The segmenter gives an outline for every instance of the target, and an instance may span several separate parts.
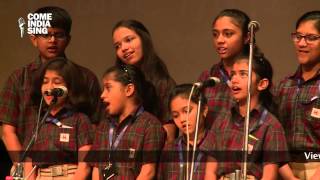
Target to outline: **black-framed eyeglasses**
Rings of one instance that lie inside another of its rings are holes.
[[[49,40],[53,37],[58,40],[65,40],[67,39],[67,35],[63,32],[57,32],[59,33],[55,33],[49,34],[50,33],[46,34],[40,34],[36,36],[38,36],[44,39]]]
[[[304,35],[300,33],[296,32],[292,32],[294,33],[291,33],[291,36],[294,42],[300,42],[303,38],[307,44],[311,44],[320,39],[320,35],[314,34],[308,34]]]

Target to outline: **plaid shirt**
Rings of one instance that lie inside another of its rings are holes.
[[[162,153],[159,166],[158,177],[159,180],[176,180],[185,179],[186,169],[186,148],[187,150],[186,141],[186,137],[184,136],[180,136],[180,137],[176,139],[173,143],[168,143],[164,148],[162,152]],[[192,179],[196,180],[200,180],[204,179],[205,173],[206,163],[206,155],[202,152],[200,156],[196,154],[195,159],[195,163],[194,167],[197,169],[194,172],[193,177]],[[200,142],[198,145],[197,150],[201,147],[207,136],[205,136]],[[181,154],[179,153],[183,153],[183,169],[180,168],[181,158]],[[189,156],[190,154],[189,163],[189,169],[191,165],[192,155],[192,151],[190,151]],[[192,147],[190,147],[190,150],[192,150]]]
[[[112,178],[115,179],[136,179],[140,172],[143,164],[150,163],[157,163],[162,149],[165,142],[165,132],[159,120],[155,116],[145,111],[136,117],[132,115],[129,116],[117,126],[115,130],[116,134],[114,137],[117,137],[126,125],[129,124],[122,137],[119,142],[118,146],[111,152],[111,161],[115,162],[118,175]],[[101,177],[101,171],[106,166],[110,159],[109,158],[110,149],[109,144],[109,131],[111,127],[111,123],[109,119],[104,121],[101,121],[96,130],[95,137],[92,150],[87,159],[89,162],[96,162],[92,165],[99,167]],[[114,142],[116,138],[112,139]]]
[[[228,84],[230,81],[228,74],[224,68],[223,65],[222,61],[217,64],[213,65],[211,69],[203,72],[198,79],[198,81],[204,81],[209,79],[209,77],[216,77],[220,79],[222,83],[217,84],[213,87],[209,87],[205,89],[204,93],[207,99],[207,104],[209,108],[209,111],[215,112],[219,112],[224,109],[227,110],[231,109],[231,108],[234,103],[233,97],[231,93],[231,89],[229,88]],[[213,122],[213,119],[211,118],[206,118],[210,126]]]
[[[32,80],[42,64],[39,57],[37,60],[25,66],[14,71],[9,77],[2,90],[0,94],[0,122],[2,123],[9,124],[16,127],[16,133],[18,137],[22,145],[26,136],[30,136],[29,131],[33,125],[34,122],[26,121],[26,119],[31,119],[27,117],[31,117],[33,112],[31,104]],[[93,97],[91,101],[95,114],[91,116],[92,121],[98,121],[101,107],[100,98],[101,91],[99,83],[95,75],[88,69],[78,65],[81,69],[84,75],[85,81],[88,86],[90,93]]]
[[[279,122],[272,114],[264,110],[266,109],[259,105],[250,112],[250,121],[249,130],[251,137],[249,135],[249,143],[248,148],[249,152],[248,161],[248,174],[254,176],[259,179],[261,179],[263,170],[263,165],[269,163],[283,163],[288,161],[287,147],[284,130]],[[212,140],[207,142],[203,146],[203,150],[208,152],[212,151],[213,154],[209,153],[217,159],[219,166],[217,174],[219,176],[234,172],[237,169],[241,170],[241,164],[243,161],[243,155],[242,151],[243,147],[244,127],[244,119],[238,112],[237,108],[233,107],[230,111],[223,112],[217,117],[209,135],[212,136],[207,138]]]
[[[154,87],[158,87],[158,89],[156,89],[156,92],[159,98],[159,113],[160,117],[158,117],[162,124],[174,124],[173,120],[172,119],[170,111],[169,113],[168,102],[169,104],[168,99],[169,94],[176,85],[176,83],[171,77],[167,80],[169,81],[160,80],[160,82],[154,82],[154,86],[155,85],[158,83],[160,83],[160,85]]]
[[[92,133],[92,126],[89,119],[85,114],[73,111],[69,108],[62,108],[55,116],[49,115],[43,125],[39,127],[39,132],[36,140],[28,154],[28,156],[32,158],[33,163],[44,167],[55,164],[56,165],[58,164],[73,163],[77,164],[78,160],[78,149],[85,145],[92,144],[93,140]],[[65,126],[60,127],[52,122],[53,118],[59,121]],[[28,143],[24,143],[24,147],[26,147]],[[28,140],[32,137],[27,137]],[[36,120],[36,117],[32,118]]]
[[[31,131],[33,126],[33,122],[28,121],[25,119],[30,119],[30,117],[35,117],[31,101],[32,85],[32,80],[37,71],[41,67],[41,62],[39,58],[37,60],[21,68],[16,70],[10,75],[1,92],[0,97],[0,121],[3,123],[12,125],[16,127],[16,133],[18,137],[21,144],[23,144],[25,137],[31,136]]]
[[[285,129],[289,147],[291,151],[311,151],[313,150],[318,151],[320,148],[320,79],[320,71],[314,77],[309,80],[305,81],[302,78],[301,67],[299,67],[297,71],[292,75],[282,80],[276,88],[274,93],[278,101],[279,109],[279,118],[283,125],[284,129]]]

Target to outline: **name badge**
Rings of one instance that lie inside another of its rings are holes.
[[[131,148],[129,148],[129,158],[135,158],[135,149]]]
[[[251,134],[249,134],[249,140],[250,138],[252,142],[253,140],[253,144],[248,144],[248,154],[251,154],[254,148],[254,143],[255,145],[256,141],[260,140],[258,138]]]
[[[60,142],[69,142],[69,133],[60,133]]]
[[[320,109],[316,108],[313,108],[311,112],[311,116],[315,118],[320,118]]]

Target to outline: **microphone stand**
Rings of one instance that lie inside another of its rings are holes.
[[[193,145],[192,158],[190,173],[190,180],[192,180],[193,174],[195,156],[197,144],[198,138],[198,133],[200,117],[201,105],[202,94],[200,91],[199,95],[200,94],[199,96],[197,112],[196,123]],[[188,145],[189,147],[189,144]]]
[[[18,165],[14,171],[12,176],[14,180],[23,180],[23,174],[24,170],[22,162],[24,161],[30,148],[31,148],[35,141],[38,134],[38,130],[36,129],[33,133],[31,138],[26,148],[20,157],[20,162],[16,164]],[[48,109],[41,120],[40,120],[39,124],[39,128],[41,128],[41,125],[44,124],[45,121],[49,114],[52,109],[53,105],[57,102],[57,97],[54,97],[54,98],[51,102],[48,108]],[[33,171],[32,169],[32,171],[31,174]]]
[[[246,179],[247,175],[247,168],[248,150],[248,141],[249,131],[250,113],[251,96],[251,92],[252,76],[252,64],[254,40],[254,26],[250,26],[249,28],[250,34],[250,41],[249,60],[248,75],[247,94],[248,92],[247,100],[246,105],[247,103],[246,112],[246,116],[244,126],[244,133],[243,156],[244,154],[243,160],[242,171],[243,175],[243,179]]]

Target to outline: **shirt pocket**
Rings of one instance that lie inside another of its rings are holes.
[[[271,151],[263,148],[263,144],[265,136],[258,137],[258,134],[254,133],[251,134],[249,134],[248,141],[248,149],[249,161],[254,162],[261,162],[263,159],[263,153],[266,152]]]
[[[251,154],[255,153],[255,151],[261,150],[261,147],[258,146],[258,143],[259,139],[255,136],[251,134],[249,134],[248,141],[248,153]]]
[[[141,167],[140,167],[141,165],[138,160],[134,158],[129,158],[130,150],[126,149],[127,150],[120,150],[116,156],[119,156],[115,159],[121,160],[116,162],[117,170],[118,170],[120,175],[128,175],[132,177],[137,177],[138,173],[139,174]],[[122,156],[122,157],[118,157],[120,156]]]
[[[303,111],[302,115],[304,115],[305,116],[300,118],[305,119],[305,121],[304,122],[307,127],[312,128],[313,131],[319,131],[320,133],[320,96],[316,95],[312,96],[313,95],[310,95],[300,100],[300,105]]]
[[[128,174],[133,177],[137,177],[140,171],[142,163],[142,156],[141,152],[143,151],[142,147],[143,143],[143,138],[139,136],[141,135],[134,132],[128,131],[130,127],[129,126],[126,133],[120,141],[120,142],[116,151],[118,151],[116,155],[114,157],[119,160],[120,160],[117,164],[120,174]]]
[[[56,127],[55,141],[56,147],[60,150],[77,151],[78,149],[76,139],[76,132],[75,127],[71,128],[66,128]]]

